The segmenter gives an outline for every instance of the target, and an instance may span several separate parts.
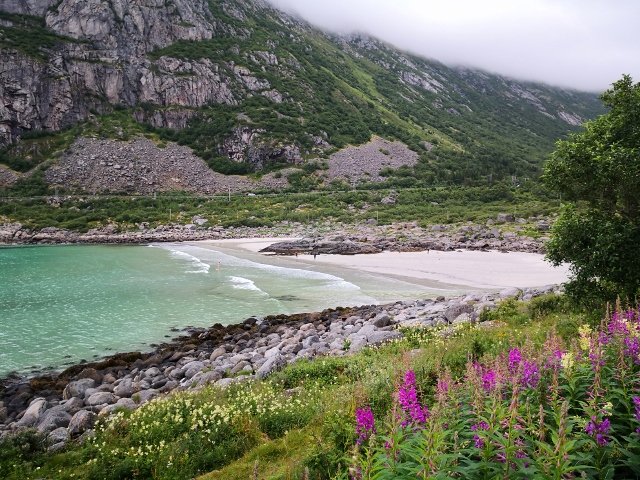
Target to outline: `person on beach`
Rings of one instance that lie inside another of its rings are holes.
[[[217,270],[219,271],[221,267],[221,265],[219,261],[217,265]]]

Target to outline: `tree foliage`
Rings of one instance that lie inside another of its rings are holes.
[[[638,294],[640,287],[640,192],[640,84],[634,84],[630,76],[625,75],[600,97],[611,111],[584,125],[584,131],[557,143],[557,148],[545,166],[544,178],[547,186],[569,202],[553,228],[553,237],[548,246],[548,258],[555,266],[565,261],[571,264],[572,278],[567,291],[575,297],[605,299],[617,293],[632,298]]]

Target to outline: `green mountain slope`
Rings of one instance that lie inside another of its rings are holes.
[[[328,156],[339,148],[367,143],[373,135],[400,140],[420,155],[415,168],[385,174],[405,178],[405,184],[457,183],[462,184],[484,183],[511,177],[537,178],[541,164],[557,139],[578,129],[581,123],[604,112],[596,95],[531,83],[524,83],[469,68],[450,68],[440,63],[404,53],[380,41],[360,34],[346,37],[327,34],[258,0],[225,0],[165,2],[159,13],[169,24],[168,34],[132,30],[133,6],[124,1],[126,9],[103,5],[100,15],[80,10],[88,21],[102,21],[111,36],[103,37],[72,29],[69,11],[79,0],[63,0],[43,16],[52,38],[44,48],[11,49],[11,41],[0,39],[0,54],[24,57],[23,62],[51,63],[55,56],[69,59],[59,77],[74,84],[73,72],[89,70],[98,79],[119,73],[117,88],[106,83],[94,92],[84,83],[75,85],[74,104],[57,124],[33,121],[27,126],[5,122],[14,136],[3,141],[9,147],[0,153],[0,163],[24,172],[61,152],[79,134],[127,139],[137,132],[161,140],[189,146],[217,172],[245,174]],[[14,31],[34,20],[12,11],[6,22]],[[74,130],[43,140],[41,135],[23,133],[41,129],[53,132],[76,124]],[[11,144],[21,134],[26,140]]]

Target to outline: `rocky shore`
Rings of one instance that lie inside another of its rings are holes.
[[[51,450],[61,449],[66,442],[91,436],[95,420],[119,408],[134,409],[154,398],[176,390],[193,390],[209,385],[225,387],[235,383],[268,378],[271,373],[302,359],[349,355],[369,346],[377,346],[403,337],[399,327],[417,325],[429,327],[450,326],[467,322],[478,323],[483,309],[494,309],[499,301],[508,298],[516,298],[526,301],[543,294],[559,292],[557,285],[534,289],[508,288],[499,293],[470,293],[462,297],[427,299],[382,305],[329,309],[314,313],[248,318],[238,324],[224,326],[218,323],[207,329],[190,329],[188,333],[147,353],[137,352],[118,354],[96,363],[85,363],[71,367],[58,374],[26,379],[6,379],[0,383],[0,438],[9,433],[31,428],[47,435]],[[479,326],[491,326],[491,322],[482,322]]]
[[[140,224],[138,231],[119,232],[115,226],[110,225],[81,233],[49,227],[36,231],[30,230],[17,223],[0,224],[0,244],[10,245],[27,244],[144,244],[158,242],[175,242],[247,238],[286,237],[303,237],[299,241],[274,244],[262,252],[289,255],[308,253],[353,255],[386,251],[459,250],[491,250],[536,253],[545,253],[544,244],[549,238],[545,236],[531,237],[524,234],[533,231],[543,233],[550,229],[550,220],[540,217],[518,220],[508,215],[499,215],[495,221],[489,220],[487,224],[433,225],[422,229],[417,222],[396,223],[391,225],[378,225],[371,223],[352,225],[334,224],[330,222],[306,224],[284,222],[272,227],[206,227],[207,220],[196,216],[191,219],[192,223],[181,225],[175,224],[152,227],[145,223]]]

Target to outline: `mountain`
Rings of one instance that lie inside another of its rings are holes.
[[[0,184],[11,184],[24,174],[43,173],[49,184],[78,185],[90,191],[150,189],[190,189],[187,180],[167,181],[162,169],[172,168],[173,180],[184,170],[200,171],[203,160],[211,170],[227,174],[263,173],[303,163],[312,167],[287,173],[289,182],[301,188],[316,185],[324,169],[352,182],[393,178],[400,185],[452,182],[470,184],[515,176],[535,178],[557,139],[578,130],[581,123],[604,112],[597,95],[520,81],[468,68],[452,68],[435,61],[408,54],[367,35],[336,36],[319,30],[258,0],[0,0],[0,146]],[[164,147],[175,143],[189,148],[168,157]],[[145,149],[146,158],[167,157],[157,165],[140,157],[134,148]],[[149,144],[132,148],[131,140],[146,135]],[[193,187],[193,191],[212,191],[223,187],[223,182],[214,187]],[[272,187],[283,187],[271,172]],[[315,182],[303,183],[309,174],[317,175]],[[351,159],[353,167],[339,169]],[[370,159],[366,172],[360,164]],[[409,148],[399,152],[399,142]],[[121,167],[116,176],[110,168]]]

